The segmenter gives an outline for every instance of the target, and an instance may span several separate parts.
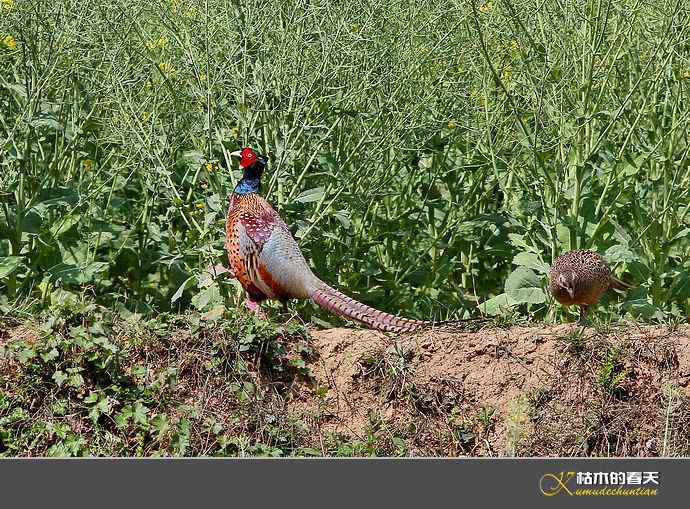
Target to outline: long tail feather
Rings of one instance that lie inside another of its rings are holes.
[[[313,301],[322,307],[340,316],[354,320],[378,330],[390,332],[408,332],[430,327],[437,325],[437,322],[417,320],[399,317],[374,309],[351,298],[323,283],[315,290],[310,295]]]
[[[620,290],[624,291],[629,290],[633,288],[633,286],[618,279],[612,276],[611,280],[610,287]]]

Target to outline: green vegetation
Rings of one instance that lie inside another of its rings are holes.
[[[6,358],[10,362],[0,365],[0,377],[12,381],[11,386],[0,390],[0,455],[60,456],[119,455],[283,455],[300,453],[295,442],[303,437],[308,428],[306,423],[288,417],[283,410],[285,388],[296,379],[310,379],[303,367],[310,350],[302,329],[293,325],[278,327],[252,319],[246,320],[200,321],[198,316],[163,315],[149,320],[133,315],[125,319],[91,305],[70,303],[51,309],[51,319],[42,324],[40,332],[0,347],[0,360]]]
[[[304,360],[311,352],[300,328],[264,323],[236,312],[243,294],[236,280],[211,278],[205,268],[225,261],[223,229],[227,198],[239,176],[228,152],[249,145],[270,157],[263,192],[291,227],[311,265],[322,279],[359,300],[386,311],[424,319],[463,318],[485,312],[504,320],[563,320],[568,314],[546,292],[546,274],[553,258],[568,249],[589,248],[606,255],[617,276],[637,286],[624,297],[611,292],[591,316],[605,325],[627,315],[641,321],[682,322],[690,315],[690,38],[690,8],[680,0],[491,1],[317,0],[260,1],[0,0],[0,320],[0,362],[10,359],[16,383],[0,385],[0,454],[408,454],[409,430],[391,430],[374,414],[367,435],[351,442],[337,434],[325,437],[320,450],[300,449],[308,425],[290,421],[279,411],[284,391],[255,377],[310,379]],[[389,397],[416,400],[406,351],[396,350],[368,367],[382,374]],[[221,418],[178,387],[180,371],[191,353],[198,356],[185,390],[221,391],[227,413]],[[612,352],[597,369],[597,386],[610,397],[618,393],[626,375]],[[306,302],[270,312],[328,326],[339,321]],[[453,441],[474,445],[494,423],[488,406],[475,419],[483,426],[458,425]],[[2,344],[3,328],[33,318],[42,326],[39,339]],[[172,355],[150,372],[143,358]],[[569,348],[582,354],[586,343],[574,335]]]
[[[91,296],[97,303],[143,312],[180,310],[192,305],[207,310],[220,302],[219,294],[239,295],[237,286],[199,283],[204,267],[223,260],[223,221],[227,196],[238,176],[228,160],[228,151],[249,144],[270,155],[265,194],[290,224],[319,276],[368,303],[413,317],[467,316],[477,301],[489,300],[488,311],[519,303],[531,316],[544,317],[559,312],[544,293],[545,271],[555,254],[581,246],[604,252],[618,273],[639,286],[621,306],[601,306],[612,317],[628,312],[644,320],[687,316],[690,309],[690,172],[688,168],[688,8],[678,1],[649,5],[636,1],[559,3],[502,1],[473,6],[465,2],[244,2],[23,1],[3,0],[0,59],[0,278],[3,312],[14,313],[48,303],[55,288]],[[298,308],[303,317],[314,313],[309,305]]]

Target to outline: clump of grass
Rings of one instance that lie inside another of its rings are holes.
[[[605,393],[612,394],[620,389],[628,374],[626,370],[620,366],[620,353],[615,350],[609,350],[606,355],[605,361],[597,373],[597,383],[600,389]]]
[[[528,397],[520,396],[516,401],[514,406],[509,412],[504,424],[505,428],[505,437],[504,455],[513,457],[518,456],[521,450],[522,443],[529,434],[531,405]]]
[[[387,400],[396,400],[404,398],[414,398],[417,393],[416,387],[412,380],[413,370],[411,362],[413,352],[396,343],[377,354],[369,354],[359,360],[362,367],[360,376],[365,382],[369,381],[382,386],[382,392]]]
[[[574,328],[560,339],[565,342],[567,350],[570,354],[578,356],[585,353],[588,340],[586,336],[583,328]]]

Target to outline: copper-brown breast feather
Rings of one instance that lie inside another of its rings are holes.
[[[245,259],[242,255],[240,248],[240,240],[238,236],[238,226],[240,222],[246,229],[245,222],[241,219],[248,214],[247,210],[251,210],[254,200],[251,200],[251,195],[246,196],[232,195],[230,204],[226,221],[226,249],[228,253],[229,263],[233,270],[237,279],[253,300],[259,302],[269,297],[257,287],[250,274],[250,266],[253,261]]]
[[[228,249],[231,264],[236,272],[238,280],[254,299],[254,294],[259,295],[261,300],[267,297],[266,292],[261,290],[260,286],[267,286],[273,293],[272,297],[279,298],[288,298],[288,294],[280,287],[271,273],[261,263],[260,254],[275,228],[288,228],[275,210],[261,197],[254,194],[244,196],[233,196],[227,222],[227,237],[232,240]],[[246,241],[250,242],[254,245],[241,247],[237,232],[240,223],[246,235]]]

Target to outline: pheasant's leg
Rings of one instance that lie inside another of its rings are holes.
[[[261,308],[259,303],[251,299],[250,295],[246,295],[244,303],[247,308],[254,313],[255,317],[262,319],[266,319],[266,314]]]
[[[578,323],[579,325],[584,326],[586,325],[586,320],[585,322],[587,312],[590,306],[586,305],[581,305],[580,308],[580,317]]]

